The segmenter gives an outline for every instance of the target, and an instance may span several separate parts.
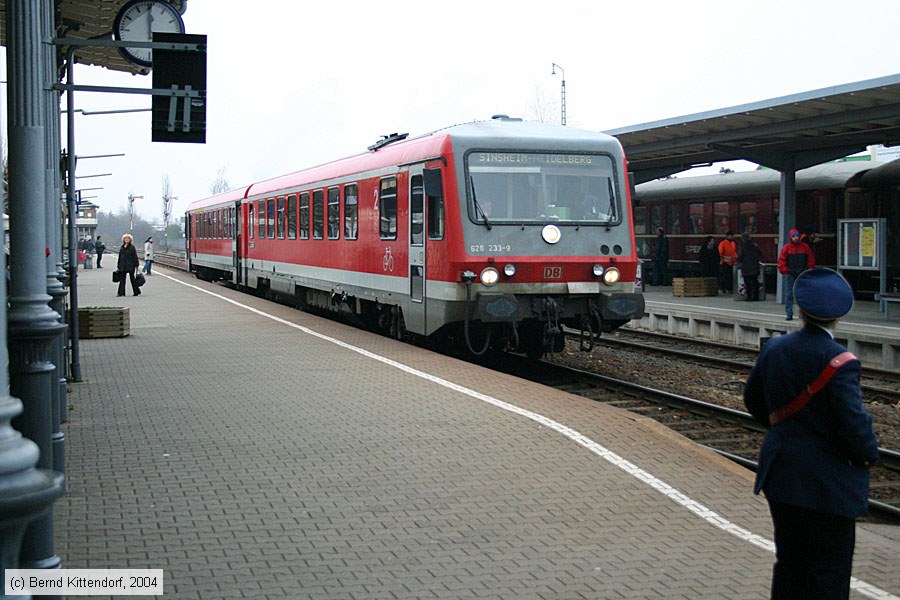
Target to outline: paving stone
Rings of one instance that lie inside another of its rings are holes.
[[[167,597],[184,598],[766,598],[774,556],[710,524],[641,481],[546,426],[177,283],[183,281],[351,345],[565,424],[662,480],[730,522],[769,539],[772,527],[764,499],[752,496],[752,475],[649,420],[281,306],[161,268],[140,297],[118,298],[101,271],[79,274],[81,303],[129,306],[131,319],[130,337],[80,341],[83,382],[69,385],[70,420],[65,426],[69,494],[54,505],[57,551],[67,568],[163,568]],[[892,593],[900,593],[898,538],[875,527],[861,527],[854,575]]]

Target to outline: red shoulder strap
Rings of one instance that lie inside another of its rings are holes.
[[[850,361],[858,359],[851,352],[847,351],[840,354],[831,359],[823,370],[815,380],[804,388],[796,398],[786,405],[772,412],[769,416],[770,427],[792,416],[804,408],[814,394],[815,394],[825,387],[836,372],[840,367]]]

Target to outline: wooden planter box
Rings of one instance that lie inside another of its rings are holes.
[[[717,278],[673,278],[673,296],[680,297],[690,297],[717,296],[718,292],[718,282]]]
[[[123,337],[130,335],[130,313],[128,307],[87,307],[78,309],[79,333],[79,339]]]

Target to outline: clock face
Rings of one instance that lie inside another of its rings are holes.
[[[184,24],[180,14],[173,6],[161,0],[132,0],[123,6],[116,17],[114,24],[114,34],[117,40],[124,41],[130,41],[151,42],[153,32],[177,33],[185,33]],[[120,48],[121,53],[127,60],[146,67],[152,67],[152,48]]]

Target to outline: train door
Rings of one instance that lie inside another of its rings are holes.
[[[424,334],[426,330],[426,290],[425,207],[425,196],[423,174],[423,165],[410,166],[409,175],[409,254],[409,301],[407,313],[404,317],[407,330]]]
[[[243,220],[241,212],[242,208],[240,202],[236,202],[234,206],[230,208],[232,229],[231,227],[231,238],[233,262],[234,283],[239,286],[243,284],[242,269],[242,258],[243,254],[242,241],[243,237],[242,233],[242,225]]]

